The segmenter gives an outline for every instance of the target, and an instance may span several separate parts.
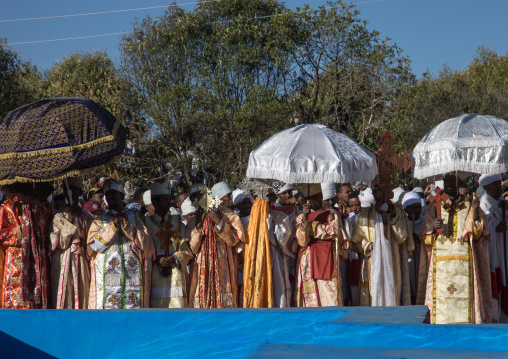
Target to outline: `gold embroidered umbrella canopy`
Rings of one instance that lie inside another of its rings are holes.
[[[0,123],[0,185],[5,185],[17,182],[36,182],[53,180],[73,175],[79,175],[88,170],[107,164],[121,154],[125,147],[127,129],[107,110],[98,103],[83,97],[63,97],[42,100],[23,106],[9,113]]]

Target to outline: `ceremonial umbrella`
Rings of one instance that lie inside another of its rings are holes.
[[[273,179],[288,183],[317,183],[332,182],[336,183],[353,182],[363,180],[370,182],[374,179],[378,172],[375,155],[364,148],[347,136],[320,124],[304,124],[277,133],[265,141],[250,154],[247,170],[247,178]]]
[[[58,98],[41,100],[21,107],[9,113],[0,123],[0,186],[18,182],[35,182],[48,181],[75,175],[79,175],[88,170],[107,164],[122,153],[125,147],[127,129],[106,109],[92,100],[80,97]]]
[[[486,174],[496,174],[508,172],[508,121],[492,116],[475,114],[465,114],[447,120],[441,123],[428,132],[416,146],[411,155],[414,161],[414,177],[418,179],[433,177],[439,178],[444,173],[456,172]]]

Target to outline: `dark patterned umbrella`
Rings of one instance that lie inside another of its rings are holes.
[[[109,111],[95,102],[86,98],[78,97],[41,100],[21,107],[9,113],[0,123],[0,186],[16,182],[35,182],[52,180],[74,175],[82,174],[86,170],[92,169],[107,164],[121,154],[125,148],[126,134],[127,130]]]

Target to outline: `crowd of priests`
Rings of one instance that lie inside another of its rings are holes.
[[[287,307],[428,305],[430,323],[508,323],[507,287],[506,202],[503,197],[508,193],[500,175],[482,175],[474,186],[455,174],[449,174],[424,188],[398,184],[389,196],[375,183],[338,184],[328,183],[300,185],[282,184],[262,193],[251,190],[233,189],[225,182],[219,182],[209,189],[203,184],[195,184],[176,194],[168,182],[153,182],[148,188],[140,188],[127,197],[126,187],[119,180],[107,178],[86,191],[80,178],[69,177],[55,190],[26,194],[21,186],[4,186],[0,213],[0,307],[17,309],[123,309],[146,308],[282,308]]]

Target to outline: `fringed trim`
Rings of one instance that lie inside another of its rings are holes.
[[[48,154],[54,154],[70,152],[75,152],[90,148],[99,144],[114,141],[115,139],[114,135],[110,135],[94,140],[80,145],[46,149],[34,151],[8,153],[0,155],[0,160],[4,159],[13,158],[27,158],[37,156],[42,156]]]
[[[115,157],[111,160],[106,163],[99,166],[93,167],[87,169],[79,170],[75,170],[63,173],[48,177],[42,178],[36,178],[20,177],[16,176],[16,177],[3,180],[0,180],[0,186],[7,185],[15,183],[33,183],[48,182],[53,181],[60,180],[64,178],[75,176],[81,176],[103,168],[111,163],[119,161],[122,155],[120,155]]]
[[[284,170],[274,169],[256,168],[248,167],[247,170],[246,177],[250,178],[267,179],[275,179],[287,183],[322,183],[329,182],[340,183],[362,181],[370,182],[375,178],[378,173],[377,167],[374,161],[374,165],[369,169],[348,172],[341,174],[330,172],[298,173],[291,173]]]

